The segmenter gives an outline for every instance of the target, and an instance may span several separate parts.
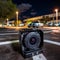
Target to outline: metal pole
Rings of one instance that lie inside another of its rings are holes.
[[[18,26],[18,11],[16,11],[16,15],[17,23],[17,28]]]
[[[17,15],[17,27],[18,25],[18,13]]]
[[[56,22],[58,22],[58,9],[55,9],[56,15]]]

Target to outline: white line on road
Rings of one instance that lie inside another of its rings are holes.
[[[53,31],[45,31],[42,33],[51,33]]]
[[[10,41],[0,42],[0,45],[10,44],[13,43],[18,43],[20,41],[18,40],[13,40],[15,41]],[[49,43],[55,45],[60,46],[60,42],[53,41],[49,40],[44,40],[44,42]]]
[[[8,35],[17,34],[19,33],[2,33],[4,34],[0,34],[1,35]]]
[[[53,41],[49,40],[44,40],[44,42],[56,45],[60,46],[60,42]]]
[[[0,45],[4,45],[8,44],[15,43],[19,42],[19,40],[13,40],[15,41],[10,41],[0,42]]]
[[[9,35],[16,34],[20,34],[17,32],[15,33],[1,33],[0,35]],[[44,31],[44,33],[49,33],[53,31],[51,31]]]

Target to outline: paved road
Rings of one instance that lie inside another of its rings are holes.
[[[44,42],[44,46],[46,50],[44,51],[47,53],[45,53],[47,57],[48,60],[60,60],[60,45],[56,44],[58,45],[53,44],[45,43]],[[58,42],[60,44],[60,33],[56,33],[56,32],[53,33],[52,31],[51,33],[45,34],[44,35],[44,39],[50,40],[51,41]]]
[[[5,41],[9,41],[13,40],[18,39],[18,31],[14,29],[9,29],[4,28],[0,29],[0,42]]]
[[[60,33],[54,33],[56,32],[53,33],[52,31],[51,33],[45,34],[44,35],[44,39],[55,41],[60,42]]]
[[[14,43],[16,44],[8,44],[0,46],[0,60],[25,60],[21,55],[20,56],[19,50],[20,52],[19,43]],[[60,46],[58,45],[53,44],[45,42],[44,45],[43,50],[43,54],[46,56],[47,60],[60,60]],[[60,33],[50,32],[52,33],[45,33],[44,35],[44,39],[47,40],[58,42],[60,43]],[[14,39],[18,39],[18,35],[17,34],[13,34],[12,36],[12,34],[8,36],[6,35],[0,35],[0,40],[2,36],[2,38],[6,38],[5,40],[3,39],[3,41],[9,40],[8,41],[12,40],[11,38],[15,37],[14,38],[13,41]],[[28,59],[27,60],[32,60],[32,58]],[[11,33],[11,32],[10,31],[10,33]],[[3,32],[3,34],[4,34],[4,33]],[[10,40],[9,39],[10,37]]]
[[[10,29],[2,29],[4,30],[0,30],[0,42],[4,41],[8,41],[15,40],[19,39],[19,31],[18,30]],[[47,30],[43,29],[41,30],[45,33],[51,32],[51,30]]]

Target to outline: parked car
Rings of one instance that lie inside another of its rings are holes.
[[[56,23],[58,22],[50,22],[46,24],[49,26],[60,26],[60,22]]]
[[[54,23],[48,23],[48,26],[54,26]]]
[[[18,25],[21,27],[23,27],[25,25],[22,23]]]
[[[33,22],[29,24],[28,27],[34,27],[38,28],[44,25],[45,24],[41,23],[37,22],[38,23]]]
[[[57,26],[60,26],[60,23],[56,23],[53,25]]]

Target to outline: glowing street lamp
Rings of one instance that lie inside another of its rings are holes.
[[[55,9],[56,15],[56,22],[58,22],[58,9]]]
[[[16,11],[16,15],[17,25],[18,27],[18,11]]]

